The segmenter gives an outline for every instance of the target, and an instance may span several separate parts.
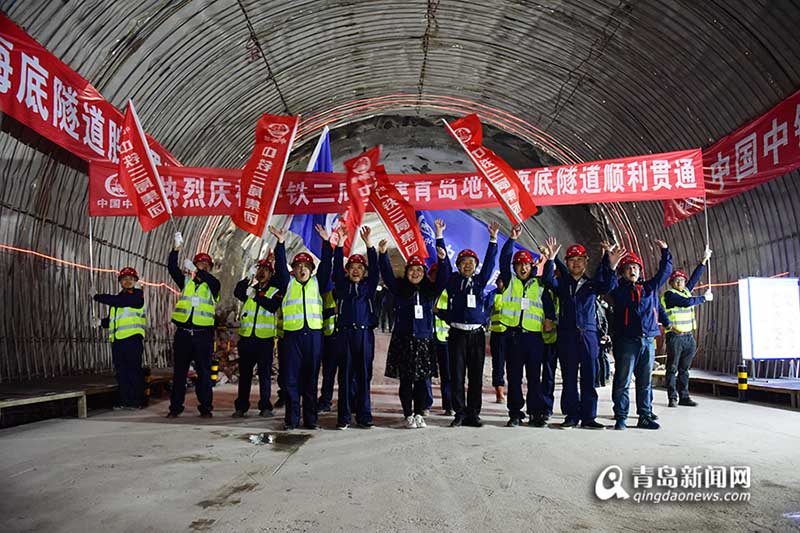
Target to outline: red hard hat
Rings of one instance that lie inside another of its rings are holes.
[[[347,267],[351,264],[360,264],[366,267],[368,263],[364,255],[358,254],[354,254],[349,257],[347,262],[345,266]]]
[[[205,253],[198,253],[194,258],[192,262],[196,264],[200,262],[204,262],[208,263],[210,267],[213,267],[213,260],[209,254]]]
[[[138,281],[139,277],[137,272],[134,268],[130,267],[125,267],[119,271],[118,280],[119,281],[122,277],[127,276],[132,276]]]
[[[531,253],[526,250],[519,250],[514,254],[512,262],[514,264],[524,263],[531,264],[535,264]]]
[[[438,262],[436,262],[432,264],[428,270],[428,273],[429,275],[437,273],[439,267]]]
[[[420,256],[416,255],[411,255],[406,264],[406,268],[414,266],[421,266],[425,271],[426,267],[426,264]]]
[[[587,253],[585,247],[580,244],[573,244],[567,249],[566,254],[566,260],[574,257],[587,257]]]
[[[299,263],[306,263],[310,264],[312,269],[315,267],[314,261],[311,255],[304,252],[302,252],[295,255],[292,261],[292,266]]]
[[[622,259],[619,264],[618,269],[620,272],[623,271],[626,266],[630,264],[637,264],[640,268],[644,268],[642,262],[638,256],[633,252],[628,252]]]
[[[262,268],[268,268],[273,271],[274,271],[274,266],[273,262],[270,257],[268,257],[264,259],[260,259],[257,263],[257,267]]]
[[[688,280],[688,277],[684,271],[680,270],[676,270],[670,275],[669,280],[670,285],[676,278],[682,277],[686,280]]]
[[[460,261],[464,258],[470,257],[475,259],[476,263],[480,262],[478,256],[476,252],[470,249],[466,249],[461,251],[460,251],[457,257],[456,261],[456,265],[458,265]]]

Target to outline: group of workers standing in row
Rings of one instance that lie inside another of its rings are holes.
[[[284,429],[318,428],[318,411],[330,409],[334,377],[338,371],[337,428],[373,427],[370,394],[378,311],[373,305],[380,278],[393,297],[394,321],[384,375],[399,380],[399,394],[406,428],[426,428],[425,416],[432,404],[431,377],[440,377],[443,410],[454,417],[450,425],[480,427],[487,322],[493,359],[492,384],[502,400],[505,370],[509,428],[525,424],[543,428],[552,414],[556,359],[562,370],[561,427],[605,428],[597,421],[598,329],[598,296],[607,294],[616,308],[610,328],[615,366],[612,388],[615,429],[627,429],[630,378],[635,375],[637,428],[659,429],[652,408],[652,374],[659,321],[670,326],[666,335],[668,406],[696,405],[689,395],[688,370],[695,352],[693,307],[714,297],[709,290],[698,298],[690,294],[712,252],[707,249],[691,277],[674,268],[666,242],[655,241],[662,251],[658,271],[651,279],[641,280],[642,262],[634,253],[603,242],[603,254],[594,277],[587,276],[588,251],[579,243],[568,247],[563,263],[558,256],[562,246],[551,236],[537,259],[528,250],[513,251],[522,229],[516,225],[499,254],[499,274],[496,291],[485,291],[497,259],[499,223],[488,225],[489,240],[482,264],[473,249],[458,252],[453,270],[444,241],[445,222],[435,220],[437,260],[429,267],[420,256],[408,257],[402,277],[396,277],[390,265],[386,240],[373,247],[369,226],[359,231],[368,253],[344,256],[344,243],[351,237],[343,226],[337,227],[338,239],[335,249],[330,245],[330,233],[320,226],[315,227],[324,241],[319,266],[309,253],[297,253],[287,268],[284,229],[268,228],[278,241],[272,256],[259,260],[235,287],[234,296],[242,302],[238,343],[240,378],[234,416],[246,416],[254,369],[258,366],[260,393],[259,414],[272,417],[271,376],[273,350],[277,342],[279,401],[285,404]],[[197,371],[196,393],[201,417],[212,417],[211,361],[214,335],[214,309],[220,297],[220,282],[210,273],[214,260],[203,252],[179,266],[179,252],[184,241],[178,232],[168,262],[169,273],[181,291],[171,319],[177,328],[174,340],[174,373],[168,417],[178,417],[183,410],[189,364]],[[122,291],[116,295],[95,295],[95,300],[110,306],[109,333],[123,406],[136,407],[141,403],[141,364],[145,323],[144,297],[132,267],[118,273]],[[323,372],[322,397],[317,397],[320,366]],[[658,290],[669,281],[669,288],[660,299]],[[523,396],[523,371],[527,379],[527,394]]]

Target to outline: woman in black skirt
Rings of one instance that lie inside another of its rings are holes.
[[[387,251],[387,240],[379,242],[379,263],[381,276],[387,289],[394,295],[394,310],[395,320],[387,358],[385,376],[400,380],[399,394],[404,414],[406,427],[410,429],[427,427],[423,415],[427,401],[426,380],[436,375],[436,353],[434,343],[434,331],[433,308],[448,280],[451,269],[443,238],[443,232],[446,226],[440,218],[435,221],[438,262],[438,275],[435,282],[431,282],[425,275],[426,266],[424,260],[416,255],[409,257],[405,267],[405,275],[401,278],[396,278],[389,262]]]

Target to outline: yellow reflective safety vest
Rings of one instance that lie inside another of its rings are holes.
[[[537,278],[532,277],[526,288],[518,277],[513,276],[509,285],[503,293],[500,316],[500,322],[507,327],[517,327],[521,326],[523,330],[533,332],[542,332],[544,315],[541,297],[543,289]]]
[[[557,342],[557,327],[553,331],[549,332],[542,331],[542,337],[545,344],[553,344]],[[560,302],[559,298],[555,295],[553,291],[549,291],[550,296],[554,304],[555,312],[555,316],[554,325],[557,326],[558,324],[560,308]]]
[[[497,292],[494,297],[490,322],[490,332],[500,333],[505,332],[507,328],[501,321],[502,297],[502,293]]]
[[[434,322],[434,328],[437,340],[440,342],[446,342],[449,334],[449,326],[446,322],[435,315]],[[441,294],[436,303],[435,308],[442,310],[447,310],[448,306],[448,297],[447,292],[445,289]]]
[[[322,295],[323,301],[323,335],[327,337],[334,335],[337,315],[337,309],[336,302],[334,298],[333,291],[328,291]]]
[[[248,298],[244,304],[241,311],[239,333],[240,337],[255,337],[261,339],[266,339],[275,337],[277,332],[277,321],[275,315],[257,304],[254,298]],[[273,287],[268,287],[263,297],[270,298],[278,292],[277,288]]]
[[[219,300],[219,295],[213,296],[209,287],[206,283],[195,284],[194,278],[186,282],[185,286],[172,315],[172,320],[182,324],[187,324],[190,316],[192,316],[191,325],[206,327],[214,325],[215,306]]]
[[[291,278],[282,303],[283,321],[283,331],[300,331],[307,322],[309,329],[322,331],[323,325],[323,303],[316,278],[312,277],[304,285]]]
[[[677,307],[667,308],[665,301],[665,294],[661,298],[661,302],[672,325],[672,329],[678,332],[683,333],[692,332],[696,327],[694,307]],[[680,291],[670,287],[667,292],[672,292],[686,298],[692,298],[691,293],[687,288]]]
[[[146,317],[144,305],[140,308],[123,307],[125,308],[111,307],[109,317],[109,338],[112,343],[116,340],[122,340],[137,335],[145,336]]]

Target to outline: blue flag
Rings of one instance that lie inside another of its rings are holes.
[[[436,259],[434,219],[441,218],[446,223],[445,240],[448,255],[453,266],[458,253],[462,250],[468,248],[474,250],[482,262],[489,239],[489,235],[486,223],[461,210],[449,210],[445,211],[417,211],[418,223],[425,241],[429,256],[427,261],[431,265]],[[489,292],[495,288],[495,280],[499,274],[499,252],[507,241],[507,236],[498,233],[498,262],[494,265],[489,284],[488,283],[485,291]],[[514,251],[527,250],[532,253],[534,260],[538,257],[537,253],[515,243]],[[478,272],[484,266],[481,262],[478,267]]]
[[[322,240],[314,228],[316,224],[322,225],[330,232],[336,224],[339,214],[315,214],[313,215],[295,215],[288,229],[302,238],[307,248],[317,257],[321,257],[322,249]],[[333,172],[333,168],[329,137],[329,131],[326,126],[320,137],[307,167],[306,171],[319,172]]]

